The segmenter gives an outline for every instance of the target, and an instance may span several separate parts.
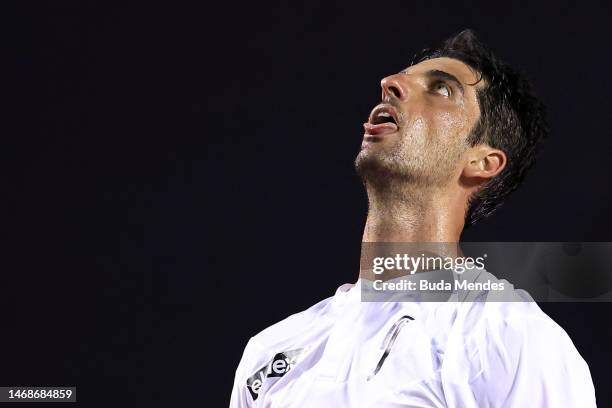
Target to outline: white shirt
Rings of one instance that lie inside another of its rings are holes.
[[[237,370],[230,404],[230,408],[257,407],[448,407],[467,408],[506,407],[596,407],[595,394],[589,368],[564,330],[545,314],[535,302],[482,302],[361,302],[362,279],[355,284],[345,284],[338,288],[335,295],[264,330],[249,340]],[[527,296],[523,291],[511,289],[513,300]]]

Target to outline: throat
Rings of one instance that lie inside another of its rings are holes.
[[[362,242],[458,242],[464,225],[464,213],[462,209],[457,209],[455,205],[441,197],[428,196],[415,194],[406,195],[402,194],[395,197],[369,197],[369,207]]]

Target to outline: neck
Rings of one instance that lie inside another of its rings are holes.
[[[420,189],[416,191],[408,187],[401,189],[378,189],[366,186],[368,192],[369,208],[362,241],[367,242],[401,242],[408,243],[441,242],[451,243],[459,241],[464,225],[464,202],[460,195],[433,189]]]
[[[367,186],[369,207],[362,240],[364,243],[414,243],[418,244],[431,243],[458,243],[464,226],[465,199],[460,192],[452,192],[433,189],[412,189],[408,187],[401,189],[377,189]],[[422,249],[433,249],[429,245],[415,246],[386,246],[372,247],[372,244],[363,244],[362,249],[362,261],[372,255],[364,252],[377,251],[392,251],[396,249],[403,251],[415,251],[420,254]],[[457,245],[442,245],[435,247],[434,252],[439,254],[456,255]],[[361,270],[360,276],[367,277],[367,271]]]

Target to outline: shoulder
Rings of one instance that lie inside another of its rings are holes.
[[[323,300],[303,311],[292,315],[272,325],[250,338],[245,348],[236,371],[230,404],[231,407],[246,407],[256,400],[265,381],[270,381],[270,377],[279,378],[289,371],[304,353],[306,341],[325,329],[325,325],[331,321],[330,315],[334,314],[334,297]]]
[[[484,302],[468,305],[465,321],[464,333],[466,337],[467,352],[473,357],[468,363],[471,367],[470,374],[470,383],[475,395],[494,406],[492,402],[519,406],[523,404],[535,406],[595,406],[594,389],[588,366],[563,328],[546,315],[534,301],[520,301],[521,294],[517,293],[515,301],[501,302]]]
[[[515,289],[513,285],[507,281],[498,279],[486,272],[479,275],[476,281],[491,282],[497,283],[503,289],[485,291],[474,297],[477,301],[463,303],[460,308],[462,315],[460,325],[464,336],[470,339],[481,353],[503,348],[506,356],[510,356],[512,351],[523,352],[527,349],[533,352],[537,352],[543,357],[551,355],[582,359],[565,330],[546,314],[525,290]]]
[[[268,363],[277,353],[283,353],[303,347],[303,342],[326,325],[331,324],[331,316],[335,311],[334,297],[329,297],[303,311],[293,314],[261,331],[250,338],[244,350],[237,372],[237,376],[249,373]]]
[[[584,362],[566,331],[540,309],[537,303],[532,301],[516,301],[512,302],[486,302],[483,314],[482,325],[475,332],[475,336],[487,343],[486,354],[495,353],[495,350],[504,350],[504,355],[517,361],[521,359],[525,360],[531,358],[529,362],[533,369],[544,366],[554,360],[556,365],[572,362]]]

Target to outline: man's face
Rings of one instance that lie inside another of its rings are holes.
[[[479,119],[480,115],[476,90],[483,84],[474,85],[480,77],[465,64],[458,60],[449,58],[435,58],[414,65],[399,73],[382,79],[382,103],[374,108],[367,123],[364,124],[365,132],[361,150],[356,159],[357,170],[366,180],[370,177],[399,178],[424,185],[444,186],[460,173],[462,164],[460,159],[469,147],[467,138]]]

